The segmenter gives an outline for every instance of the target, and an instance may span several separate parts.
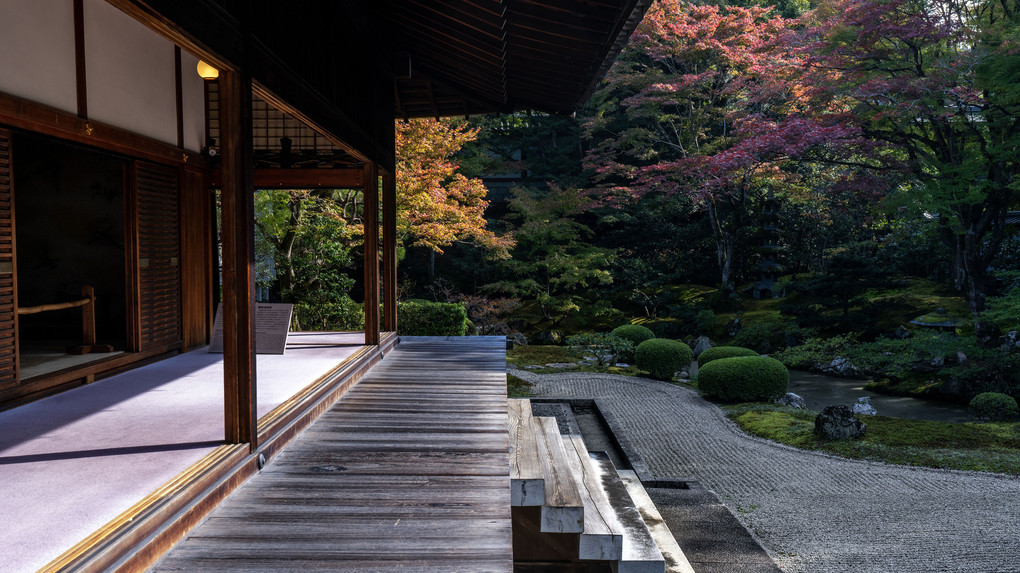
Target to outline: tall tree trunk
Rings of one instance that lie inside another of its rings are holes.
[[[724,228],[718,210],[718,206],[713,198],[707,204],[710,223],[716,244],[717,256],[717,262],[720,273],[721,285],[725,292],[730,293],[735,291],[732,273],[732,264],[735,241],[735,234]]]

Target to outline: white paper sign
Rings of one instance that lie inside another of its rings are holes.
[[[256,329],[255,352],[259,354],[284,354],[286,346],[293,307],[293,304],[284,304],[256,303],[256,310],[255,325]],[[211,341],[209,347],[208,353],[223,353],[223,338],[222,307],[219,305],[215,316]]]

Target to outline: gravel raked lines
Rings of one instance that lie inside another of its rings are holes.
[[[1020,573],[1020,476],[939,470],[843,459],[773,443],[744,434],[714,405],[700,398],[695,391],[663,382],[609,374],[571,373],[540,375],[514,369],[513,374],[534,384],[535,395],[601,399],[656,477],[694,477],[716,492],[739,518],[759,538],[784,571],[811,573],[901,573],[918,572]]]

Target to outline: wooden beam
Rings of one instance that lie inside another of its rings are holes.
[[[176,118],[177,146],[182,149],[184,148],[183,85],[182,64],[182,52],[180,46],[174,46],[175,62],[175,100]]]
[[[394,174],[384,171],[382,181],[382,196],[383,262],[383,306],[384,310],[383,325],[383,330],[392,332],[397,330],[397,248],[396,225],[396,187]]]
[[[225,427],[225,438],[228,443],[249,443],[252,452],[257,448],[256,391],[254,296],[254,202],[251,99],[252,89],[252,76],[242,71],[222,70],[219,78],[220,126],[220,142],[222,162],[221,204],[223,300]]]
[[[365,326],[365,345],[379,345],[380,336],[379,311],[379,220],[378,206],[379,200],[378,166],[373,162],[369,161],[364,164],[363,204],[364,264],[364,304]]]
[[[383,254],[384,290],[384,306],[385,310],[384,327],[386,331],[396,332],[398,328],[397,283],[397,256],[398,240],[396,228],[396,215],[397,205],[395,173],[386,172],[383,179],[383,224],[384,250]]]
[[[83,0],[74,0],[73,7],[75,50],[76,76],[77,116],[83,119],[88,119],[87,100],[86,65],[84,21],[84,11]]]
[[[287,168],[262,168],[254,170],[254,188],[259,189],[357,189],[363,186],[364,169],[309,169]]]

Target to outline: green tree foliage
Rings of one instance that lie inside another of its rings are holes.
[[[516,226],[513,232],[517,242],[510,260],[506,261],[507,279],[488,286],[488,290],[504,293],[515,298],[524,297],[537,300],[545,318],[555,326],[570,313],[580,310],[587,290],[598,285],[612,283],[612,277],[608,270],[614,256],[613,250],[597,247],[588,242],[592,235],[591,229],[579,221],[579,215],[585,211],[586,199],[576,190],[552,186],[546,191],[523,188],[517,189],[509,204],[510,213],[509,218]]]
[[[805,84],[810,86],[815,112],[848,120],[874,141],[883,142],[885,158],[897,160],[923,187],[912,198],[916,216],[922,210],[935,215],[942,239],[954,254],[953,279],[965,294],[974,316],[983,309],[991,287],[987,271],[1005,236],[1004,214],[1017,199],[1020,133],[1020,14],[1015,0],[993,1],[932,0],[832,0],[823,4],[807,21],[814,24],[802,41],[807,57]]]

